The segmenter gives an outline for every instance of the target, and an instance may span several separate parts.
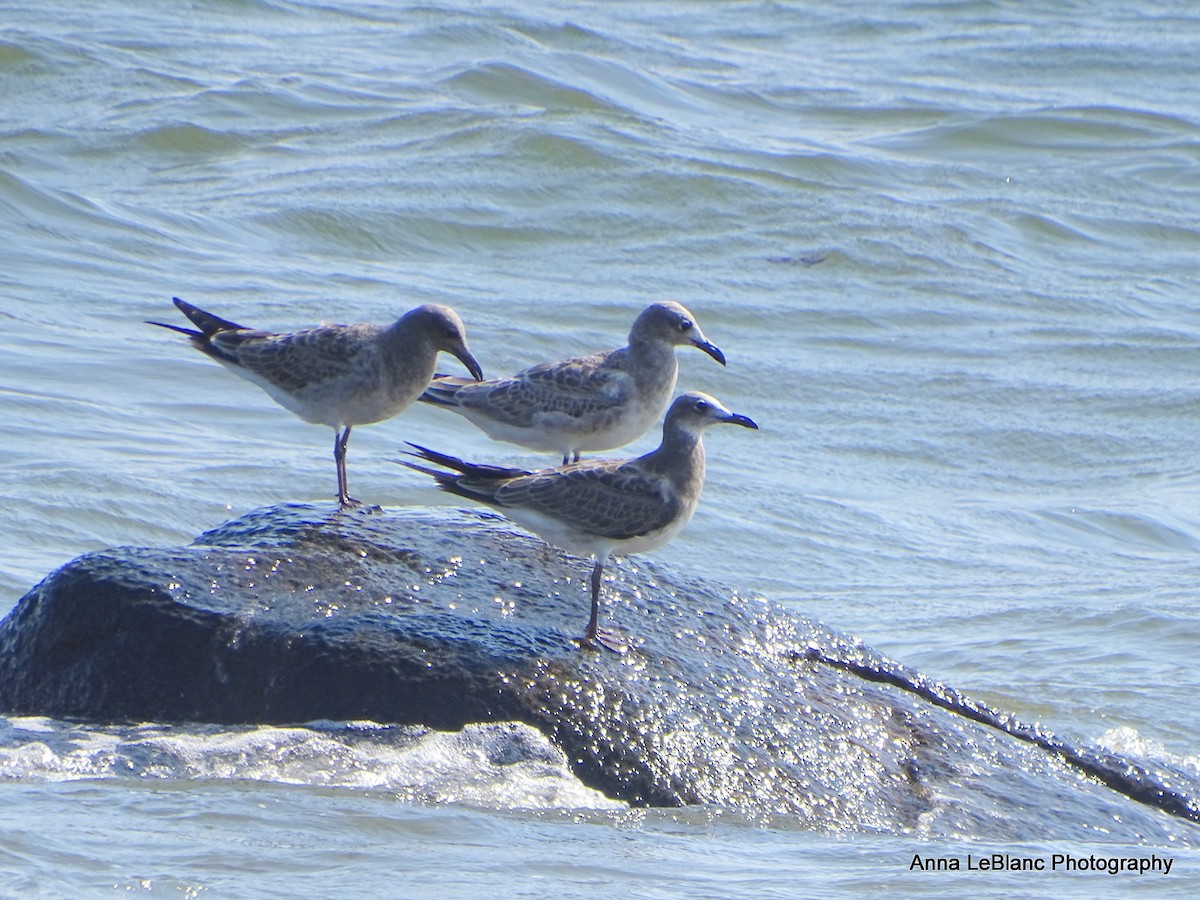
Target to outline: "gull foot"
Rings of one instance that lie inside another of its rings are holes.
[[[590,632],[581,637],[572,639],[581,649],[596,651],[605,650],[620,655],[627,653],[629,649],[628,643],[615,633],[606,629],[597,629],[594,633]]]

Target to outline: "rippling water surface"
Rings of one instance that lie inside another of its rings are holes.
[[[711,434],[706,498],[687,532],[655,558],[771,596],[979,698],[1065,733],[1197,771],[1200,538],[1200,308],[1200,100],[1200,25],[1189,2],[1017,4],[977,2],[341,4],[230,1],[177,6],[131,1],[0,8],[0,611],[56,566],[85,551],[120,544],[173,545],[256,505],[333,496],[329,432],[303,423],[144,319],[173,319],[172,294],[247,324],[280,329],[323,321],[387,321],[421,301],[455,305],[487,373],[620,344],[637,310],[657,298],[683,301],[729,358],[728,369],[682,350],[680,388],[703,388],[761,423],[761,433]],[[240,743],[247,762],[219,770],[233,735],[204,738],[200,767],[104,769],[113,746],[54,724],[8,722],[1,769],[0,890],[75,894],[112,885],[170,894],[323,891],[331,878],[362,893],[441,890],[466,896],[509,883],[514,893],[791,894],[804,885],[854,897],[871,890],[1047,889],[1013,874],[964,882],[909,874],[912,837],[806,835],[781,823],[735,823],[714,812],[584,811],[586,800],[510,787],[492,797],[325,779],[330,747],[302,740],[312,771],[284,778],[287,732]],[[349,468],[356,495],[384,505],[444,503],[428,484],[386,462],[405,438],[498,462],[529,462],[519,449],[490,443],[459,419],[422,408],[355,433]],[[1059,878],[1053,891],[1092,895],[1094,879]],[[1185,855],[1172,883],[1200,869]]]

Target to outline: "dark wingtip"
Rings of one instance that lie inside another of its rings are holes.
[[[144,323],[171,330],[185,335],[191,338],[203,338],[202,333],[185,327],[151,320],[144,320]]]
[[[405,451],[409,455],[432,462],[437,462],[446,457],[444,455],[425,447],[409,441],[405,441],[406,445],[414,449],[417,452]]]
[[[529,470],[468,462],[456,457],[435,451],[412,442],[404,442],[418,452],[414,455],[424,460],[444,467],[473,478],[482,478],[488,480],[515,478],[529,474]]]
[[[224,330],[245,331],[252,330],[240,324],[219,317],[188,303],[180,298],[174,296],[172,299],[177,308],[207,337],[211,337],[217,333]]]
[[[439,481],[446,479],[457,477],[449,473],[432,469],[428,467],[402,459],[389,459],[388,461],[404,466],[430,476]],[[419,455],[410,453],[410,455],[416,457]]]
[[[418,451],[418,455],[424,456],[427,455],[434,454],[434,451],[410,441],[405,441],[406,445],[413,448]]]
[[[417,453],[409,454],[424,460],[461,473],[466,472],[473,465],[456,457],[436,451],[406,440],[406,444],[414,449]]]

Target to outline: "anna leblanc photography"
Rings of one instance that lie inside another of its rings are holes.
[[[0,896],[327,896],[860,896],[864,893],[1102,896],[1150,885],[1188,896],[1200,889],[1200,693],[1197,674],[1200,507],[1196,176],[1200,37],[1187,4],[775,3],[327,4],[293,1],[50,3],[4,6],[0,43]]]
[[[1006,853],[968,854],[964,857],[952,856],[924,856],[915,853],[909,865],[910,871],[931,872],[955,871],[982,872],[1103,873],[1109,875],[1170,875],[1175,861],[1173,857],[1154,854],[1147,856],[1078,856],[1068,853],[1055,853],[1048,856],[1016,856]]]

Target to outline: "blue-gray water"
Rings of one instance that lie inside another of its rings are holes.
[[[53,568],[85,551],[120,544],[173,545],[256,505],[333,496],[332,433],[296,419],[144,318],[177,320],[172,294],[245,324],[284,328],[324,321],[387,321],[421,301],[453,304],[487,373],[622,343],[632,317],[648,302],[669,297],[689,305],[730,366],[682,350],[680,388],[703,388],[763,425],[761,433],[711,434],[708,490],[690,529],[655,558],[773,597],[981,699],[1069,735],[1199,772],[1200,534],[1200,278],[1200,20],[1189,2],[1023,4],[990,2],[336,4],[293,2],[51,2],[0,9],[0,611]],[[715,812],[601,810],[546,748],[531,747],[528,772],[495,771],[486,764],[488,738],[407,735],[359,746],[337,731],[110,729],[9,718],[0,729],[0,894],[313,895],[756,895],[998,892],[1087,896],[1132,883],[1098,875],[910,873],[912,853],[991,853],[991,844],[946,844],[916,835],[810,834],[783,821],[741,822]],[[393,422],[356,429],[349,454],[355,496],[384,505],[445,503],[425,481],[387,462],[406,439],[501,463],[530,460],[438,410],[415,408]],[[1200,858],[1183,850],[1162,886],[1196,890]],[[998,848],[1020,856],[1055,852],[1032,826],[1028,844]]]

